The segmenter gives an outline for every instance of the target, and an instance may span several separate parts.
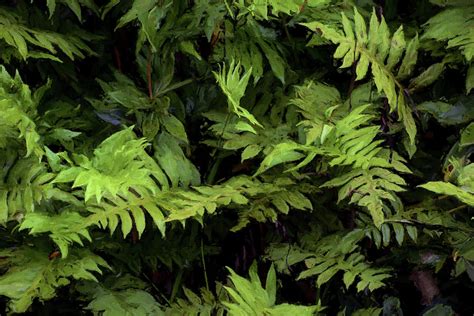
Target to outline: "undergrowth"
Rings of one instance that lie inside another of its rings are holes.
[[[8,0],[0,8],[0,266],[0,293],[5,313],[131,315],[472,315],[474,287],[474,165],[471,161],[474,148],[474,3],[470,0],[371,1],[353,0],[58,0],[38,1]]]

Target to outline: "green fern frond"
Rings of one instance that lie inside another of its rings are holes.
[[[456,48],[460,50],[468,62],[472,60],[474,56],[474,7],[470,1],[469,4],[449,7],[428,20],[424,26],[425,30],[422,39],[433,39],[439,41],[447,42],[447,48]]]
[[[87,206],[88,211],[92,213],[86,221],[99,226],[104,229],[108,228],[112,235],[120,222],[121,228],[124,238],[128,235],[135,225],[140,238],[146,226],[145,210],[147,214],[149,214],[163,235],[165,234],[165,217],[163,207],[159,205],[159,200],[152,198],[147,192],[142,195],[138,192],[128,194],[123,196],[119,195],[114,198],[105,200],[100,203],[92,203]]]
[[[302,211],[309,211],[313,209],[312,203],[303,193],[310,193],[305,191],[305,187],[299,185],[289,178],[279,177],[281,178],[275,178],[270,182],[260,182],[255,180],[251,187],[247,188],[245,193],[251,197],[250,202],[247,207],[242,208],[238,211],[239,217],[239,222],[230,230],[237,231],[247,226],[253,220],[260,222],[264,222],[268,221],[275,222],[280,214],[288,214],[290,209]]]
[[[372,221],[370,217],[359,213],[359,219],[356,221],[359,227],[364,227],[366,234],[366,236],[372,240],[377,248],[385,247],[389,247],[392,243],[394,239],[400,247],[405,241],[409,237],[415,244],[418,240],[418,229],[412,221],[407,219],[408,213],[399,211],[392,215],[386,216],[385,222],[378,228],[372,224]],[[384,208],[384,212],[389,213],[388,208]]]
[[[311,249],[303,249],[295,245],[283,244],[276,244],[271,246],[268,250],[268,258],[274,262],[280,270],[284,271],[291,266],[301,262],[305,263],[306,269],[298,275],[298,279],[303,279],[316,276],[316,285],[319,287],[335,277],[338,272],[343,271],[343,281],[347,289],[356,282],[358,292],[367,288],[372,291],[385,285],[383,281],[391,276],[388,269],[371,267],[365,260],[365,257],[359,252],[361,247],[357,245],[365,236],[364,230],[357,229],[348,233],[342,234],[334,234],[326,236],[319,240],[312,240]]]
[[[287,138],[293,129],[287,124],[280,124],[274,127],[267,122],[262,122],[264,128],[254,127],[242,121],[233,118],[229,118],[223,113],[213,112],[209,112],[204,115],[215,123],[208,128],[215,134],[216,139],[209,140],[205,141],[206,144],[215,147],[221,147],[227,150],[242,150],[241,157],[242,162],[249,159],[254,158],[261,153],[266,154],[275,146]]]
[[[334,58],[343,59],[342,68],[346,68],[356,64],[356,80],[364,79],[367,75],[370,66],[371,68],[372,76],[379,92],[383,90],[388,100],[391,111],[397,110],[399,118],[405,125],[411,144],[415,144],[416,126],[409,105],[406,101],[405,89],[399,81],[413,71],[416,61],[418,42],[418,37],[413,38],[407,45],[401,26],[392,36],[384,19],[379,22],[375,11],[372,12],[369,29],[367,31],[366,22],[354,6],[354,25],[343,12],[342,19],[343,32],[333,27],[317,22],[304,23],[308,28],[317,32],[321,32],[323,37],[339,45],[334,54]],[[394,74],[394,69],[401,62],[397,75]]]
[[[454,179],[452,179],[457,185],[447,182],[439,181],[435,181],[429,182],[419,186],[427,190],[434,192],[438,194],[443,194],[452,196],[458,199],[467,205],[474,206],[474,163],[471,163],[464,166],[460,165],[457,161],[451,159],[451,163],[453,167],[451,174]]]
[[[199,295],[186,288],[182,289],[186,298],[178,298],[175,303],[172,303],[171,306],[165,309],[165,315],[170,316],[179,316],[183,315],[196,316],[212,315],[221,316],[225,315],[225,310],[220,301],[224,299],[225,291],[222,291],[222,284],[216,282],[216,292],[221,296],[219,300],[215,297],[213,293],[205,288],[200,289]]]
[[[421,187],[438,194],[443,194],[450,195],[458,199],[467,205],[474,206],[474,195],[471,190],[471,192],[450,183],[439,181],[433,181],[419,186]]]
[[[84,198],[86,202],[95,197],[96,201],[100,202],[103,196],[115,198],[119,195],[126,196],[132,191],[138,192],[147,191],[154,193],[158,191],[158,186],[155,180],[160,181],[160,185],[167,185],[163,172],[158,167],[153,174],[148,168],[147,161],[142,158],[147,155],[144,149],[146,145],[144,139],[137,139],[131,129],[129,128],[114,134],[102,142],[94,151],[94,156],[90,159],[83,155],[77,157],[78,165],[61,171],[54,180],[55,183],[62,183],[73,182],[72,187],[85,187]],[[157,174],[157,178],[153,177]]]
[[[28,27],[21,16],[14,12],[5,8],[0,8],[0,39],[4,41],[8,45],[16,49],[19,55],[22,59],[33,58],[45,58],[60,62],[61,60],[56,56],[58,50],[65,54],[69,58],[73,61],[76,57],[84,58],[86,54],[91,55],[95,54],[86,42],[96,38],[96,36],[81,32],[74,34],[63,34],[41,29],[35,29]]]
[[[0,223],[4,224],[8,221],[12,220],[21,221],[27,214],[31,214],[39,208],[46,207],[56,201],[66,202],[72,206],[77,206],[81,204],[73,195],[55,186],[53,182],[55,175],[47,171],[45,165],[32,158],[19,158],[15,155],[8,152],[3,152],[4,156],[0,160],[0,165],[2,169],[0,173]]]
[[[251,72],[255,84],[264,74],[264,60],[267,60],[274,75],[283,83],[285,83],[285,60],[282,54],[282,48],[275,41],[277,35],[273,30],[262,25],[250,17],[246,17],[244,26],[236,28],[229,20],[225,21],[225,31],[227,35],[223,46],[216,48],[223,51],[218,54],[225,54],[227,59],[232,60],[238,60],[246,72]]]
[[[9,307],[11,312],[18,313],[26,312],[36,298],[42,301],[52,299],[56,294],[56,290],[61,287],[69,284],[71,279],[78,280],[89,280],[97,282],[93,272],[100,274],[103,268],[110,269],[109,265],[101,258],[86,250],[78,250],[73,252],[65,259],[55,259],[49,260],[48,253],[36,248],[26,247],[13,250],[4,250],[0,253],[3,259],[1,264],[8,269],[6,273],[0,277],[0,294],[10,298]]]
[[[178,191],[166,193],[158,201],[159,205],[166,211],[167,215],[165,220],[169,222],[178,220],[182,221],[191,218],[201,221],[205,213],[214,214],[218,208],[224,207],[236,210],[239,216],[238,223],[231,229],[235,231],[244,228],[252,219],[260,222],[275,221],[280,213],[287,214],[291,209],[300,210],[312,210],[312,204],[305,195],[307,188],[297,185],[292,179],[285,177],[273,178],[272,183],[260,181],[254,178],[239,176],[219,185],[193,187],[194,191]]]
[[[67,257],[69,253],[69,245],[74,242],[83,246],[81,238],[84,238],[91,242],[92,240],[86,225],[85,218],[76,212],[72,212],[64,211],[57,215],[51,216],[45,213],[38,212],[25,214],[26,215],[20,226],[19,230],[29,229],[29,234],[32,235],[44,233],[49,233],[49,237],[55,242],[59,249],[63,258]]]
[[[277,290],[276,277],[276,273],[273,264],[270,268],[266,277],[265,288],[262,287],[257,271],[257,266],[255,262],[250,268],[249,273],[250,280],[244,278],[235,273],[232,269],[228,268],[230,272],[230,277],[233,287],[225,287],[233,302],[223,302],[230,315],[265,315],[282,316],[291,314],[300,315],[313,315],[323,309],[320,305],[306,306],[287,304],[276,305],[276,294]]]
[[[34,120],[37,115],[38,98],[34,96],[28,86],[24,84],[17,71],[14,77],[10,75],[4,67],[0,65],[0,111],[2,114],[0,117],[0,148],[4,148],[12,142],[16,142],[18,138],[23,139],[25,143],[27,157],[34,153],[37,157],[41,157],[44,152],[40,145],[40,136],[37,131],[36,124]]]
[[[15,156],[7,156],[5,160],[0,163],[3,170],[0,174],[0,194],[1,216],[1,222],[3,223],[16,217],[20,219],[26,214],[34,211],[37,205],[46,200],[59,191],[52,186],[53,174],[46,172],[44,165],[38,162],[34,159],[22,159],[15,161]],[[57,198],[60,198],[59,193]]]
[[[395,200],[395,193],[404,191],[405,181],[393,171],[410,173],[403,158],[396,153],[391,153],[381,146],[382,140],[375,140],[380,130],[379,126],[370,126],[373,116],[366,113],[371,106],[370,104],[356,107],[346,116],[337,118],[338,105],[327,105],[328,113],[320,113],[315,115],[306,111],[307,116],[313,119],[306,121],[307,129],[306,143],[309,140],[317,145],[302,145],[292,142],[282,142],[275,146],[272,151],[268,153],[258,169],[257,175],[278,164],[300,161],[289,171],[301,168],[311,163],[318,155],[326,159],[330,167],[352,167],[348,172],[343,171],[342,175],[325,183],[320,187],[341,187],[339,194],[339,201],[351,197],[351,203],[355,203],[369,210],[377,227],[383,223],[384,215],[384,200]],[[305,114],[305,98],[298,101],[293,101]],[[334,119],[328,118],[327,114],[335,112]],[[323,110],[325,105],[321,103]]]
[[[228,101],[229,110],[237,115],[237,116],[245,118],[254,125],[261,126],[261,125],[249,111],[240,105],[240,101],[244,94],[253,69],[250,69],[241,76],[241,64],[234,61],[232,61],[227,71],[225,64],[219,73],[213,72],[216,80],[224,93],[227,97]]]
[[[164,315],[161,306],[147,290],[146,284],[139,279],[129,275],[125,275],[118,278],[115,277],[106,279],[105,282],[99,285],[93,282],[83,282],[78,287],[79,292],[85,296],[89,300],[89,304],[85,308],[93,313],[93,315],[159,315]]]
[[[403,178],[402,178],[388,169],[376,167],[369,169],[356,169],[323,184],[322,187],[329,187],[342,186],[339,190],[338,202],[346,198],[350,197],[350,203],[355,203],[360,206],[367,208],[369,210],[375,225],[380,228],[384,219],[384,200],[388,201],[392,201],[396,199],[395,193],[404,191],[403,186],[407,185]]]
[[[83,6],[91,10],[97,14],[98,14],[98,8],[96,4],[95,5],[94,0],[47,0],[47,6],[50,14],[50,18],[55,13],[57,4],[58,2],[65,5],[66,6],[75,14],[79,21],[82,21],[82,13],[81,6]]]

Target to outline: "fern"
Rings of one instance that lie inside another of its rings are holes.
[[[59,0],[58,2],[63,4],[65,5],[75,14],[79,21],[82,21],[82,14],[81,5],[95,12],[96,13],[98,13],[98,8],[96,4],[95,5],[94,0]],[[47,0],[47,5],[50,15],[50,19],[56,10],[57,2],[56,0]]]
[[[435,181],[429,182],[419,186],[425,189],[429,190],[438,194],[444,194],[449,195],[455,197],[467,205],[474,206],[474,165],[473,163],[463,166],[462,166],[454,160],[450,162],[454,165],[451,174],[454,179],[458,185],[457,186],[451,183],[447,182],[439,181]]]
[[[276,304],[276,273],[272,265],[266,277],[265,288],[263,288],[257,273],[257,266],[254,262],[249,271],[250,281],[236,274],[233,270],[229,269],[230,273],[230,277],[233,287],[225,287],[225,288],[234,302],[223,302],[228,310],[230,315],[260,315],[264,314],[271,315],[286,315],[294,313],[301,315],[311,315],[322,310],[321,305],[309,306],[302,306],[287,304]]]
[[[254,83],[258,82],[264,73],[264,60],[268,61],[274,75],[283,83],[285,83],[285,61],[282,47],[274,42],[273,40],[277,38],[277,34],[270,29],[266,28],[252,18],[248,16],[240,20],[244,23],[244,27],[235,28],[231,22],[227,20],[224,25],[225,33],[233,36],[227,36],[222,46],[217,48],[217,55],[226,53],[228,60],[238,60],[243,67],[246,73],[250,73],[254,79]]]
[[[77,213],[64,211],[55,216],[49,216],[43,213],[28,213],[25,217],[20,226],[19,230],[28,229],[31,235],[48,232],[50,237],[58,246],[63,258],[67,257],[69,253],[69,244],[75,242],[83,246],[81,238],[85,238],[89,241],[92,241],[91,237],[84,222],[84,217]]]
[[[153,193],[159,189],[153,179],[154,175],[161,185],[167,185],[163,172],[155,165],[156,169],[152,173],[147,167],[147,160],[142,157],[148,154],[144,151],[145,145],[144,140],[138,140],[130,129],[126,129],[117,133],[107,139],[98,147],[94,150],[94,156],[91,160],[85,156],[78,157],[79,166],[66,169],[60,172],[54,180],[57,183],[74,182],[72,187],[85,187],[84,198],[86,202],[95,197],[96,201],[100,202],[103,196],[108,196],[113,199],[120,195],[129,195],[131,189],[138,193],[148,190]],[[116,161],[112,165],[110,161]],[[122,148],[117,151],[116,148]]]
[[[219,73],[214,73],[214,74],[219,85],[228,99],[228,104],[230,111],[236,114],[240,117],[244,117],[250,121],[253,124],[261,126],[251,113],[240,105],[240,101],[244,94],[252,71],[252,67],[241,76],[240,74],[241,68],[240,63],[236,63],[232,61],[227,72],[225,65]]]
[[[201,220],[205,213],[214,214],[217,208],[234,203],[238,206],[247,204],[252,198],[252,207],[246,211],[242,210],[236,230],[240,229],[247,225],[252,218],[261,221],[268,219],[275,221],[278,213],[288,213],[290,206],[300,210],[311,209],[311,204],[298,189],[294,192],[295,182],[284,178],[276,179],[273,184],[268,184],[246,178],[237,178],[222,185],[194,187],[195,191],[181,190],[168,190],[165,174],[162,170],[143,150],[143,141],[135,139],[129,128],[113,135],[102,143],[94,152],[95,156],[90,160],[84,156],[78,159],[80,165],[62,170],[54,179],[53,183],[64,183],[73,182],[72,187],[84,187],[84,196],[87,210],[92,213],[84,222],[84,226],[73,225],[71,238],[64,236],[65,241],[60,241],[63,247],[78,239],[79,234],[85,236],[83,230],[92,225],[99,225],[103,228],[108,228],[112,234],[120,223],[123,235],[128,235],[135,224],[140,237],[146,226],[145,211],[149,214],[162,233],[165,234],[165,223],[172,221],[183,221],[189,218]],[[165,166],[166,172],[173,172],[181,167],[177,165],[170,169]],[[109,159],[121,161],[113,165],[108,164]],[[29,222],[23,227],[34,229],[34,225]],[[157,184],[165,184],[161,189]],[[123,149],[117,151],[117,146]],[[44,232],[38,226],[38,231]]]
[[[407,297],[411,287],[438,292],[436,282],[457,295],[474,275],[473,209],[473,97],[472,0],[428,0],[400,6],[396,1],[357,1],[335,0],[254,0],[250,1],[194,0],[143,0],[131,1],[57,0],[35,1],[5,1],[0,9],[0,204],[0,293],[7,313],[87,313],[98,315],[307,315],[319,314],[360,315],[401,314],[423,309],[424,304]],[[472,307],[461,300],[450,301],[427,312],[472,314]],[[434,281],[422,286],[412,275],[432,274]],[[239,276],[235,271],[248,271],[249,277]],[[269,270],[256,269],[263,263]]]
[[[32,95],[31,91],[28,86],[23,83],[18,73],[13,78],[2,65],[0,68],[0,96],[1,94],[0,109],[2,115],[0,119],[0,129],[1,133],[0,140],[0,148],[5,148],[8,142],[20,138],[24,140],[26,149],[25,154],[28,158],[33,152],[38,158],[43,154],[43,150],[39,144],[40,136],[37,131],[34,120],[37,115],[36,109],[38,105],[39,95],[42,89],[38,89],[39,93],[38,96]]]
[[[225,308],[220,301],[225,299],[225,292],[221,283],[216,283],[216,293],[220,293],[220,300],[216,299],[213,293],[204,288],[200,290],[199,296],[188,289],[184,289],[185,299],[179,298],[169,307],[165,309],[165,315],[173,316],[186,315],[204,316],[205,315],[215,315],[220,316],[225,315]]]
[[[365,126],[371,121],[372,116],[364,113],[370,105],[356,107],[349,115],[340,119],[335,124],[323,121],[312,123],[308,121],[309,126],[307,140],[315,142],[320,146],[301,145],[290,142],[278,144],[263,160],[257,174],[261,173],[278,164],[300,160],[305,156],[301,152],[306,153],[306,157],[292,169],[298,169],[308,164],[319,155],[327,158],[329,166],[352,166],[350,170],[335,178],[323,184],[322,187],[342,187],[339,191],[339,201],[350,197],[352,202],[368,209],[376,226],[380,227],[384,219],[384,200],[394,200],[396,192],[404,191],[405,180],[392,171],[405,172],[411,172],[404,164],[404,160],[397,154],[392,154],[392,162],[389,162],[389,152],[379,145],[383,142],[375,139],[379,132],[379,126]],[[307,117],[317,118],[310,113],[306,113]],[[327,107],[333,111],[335,110],[328,102]]]
[[[375,290],[384,286],[383,281],[390,277],[389,269],[383,268],[375,268],[366,263],[363,255],[359,252],[360,248],[357,243],[361,241],[364,236],[364,230],[355,230],[347,234],[333,234],[313,242],[310,250],[302,249],[297,246],[286,244],[278,244],[270,246],[268,250],[268,258],[276,263],[280,270],[285,270],[298,263],[304,261],[306,269],[299,274],[298,279],[303,279],[316,276],[316,286],[319,287],[327,282],[335,276],[340,271],[344,272],[343,277],[343,281],[347,289],[356,282],[357,291],[362,291],[367,288],[371,291]]]
[[[378,90],[384,92],[388,100],[391,111],[397,110],[400,119],[403,123],[410,138],[411,145],[415,143],[416,127],[407,99],[405,89],[399,81],[412,72],[416,62],[418,43],[418,37],[413,38],[410,42],[406,43],[402,26],[391,36],[387,25],[383,17],[379,23],[375,11],[371,14],[369,31],[367,30],[366,23],[356,8],[354,8],[354,26],[343,12],[342,17],[343,32],[318,22],[303,24],[314,31],[322,32],[322,36],[339,45],[333,58],[343,59],[342,69],[356,65],[356,80],[365,79],[370,65],[373,78]],[[397,76],[392,72],[401,61]]]
[[[85,282],[79,285],[79,291],[88,298],[89,302],[85,309],[90,311],[95,315],[164,315],[161,308],[161,305],[157,303],[153,296],[146,291],[146,285],[142,280],[126,275],[119,278],[111,278],[104,283],[104,285],[99,286],[92,282]]]
[[[22,59],[33,58],[44,58],[59,62],[62,60],[56,56],[58,49],[73,61],[75,57],[84,58],[86,54],[91,55],[95,54],[86,42],[99,38],[91,34],[84,33],[72,34],[63,34],[50,31],[30,28],[25,23],[23,17],[13,11],[4,8],[0,8],[0,38],[9,46],[14,48]]]
[[[474,6],[469,2],[466,2],[456,5],[456,3],[430,18],[424,25],[425,31],[422,38],[425,39],[433,39],[439,41],[443,41],[447,42],[447,48],[456,48],[460,50],[468,62],[472,60],[474,56],[474,22],[473,18],[474,12]]]
[[[4,275],[0,277],[0,294],[6,296],[10,299],[9,307],[11,312],[18,313],[26,312],[29,307],[35,298],[42,300],[47,300],[54,297],[58,288],[68,285],[71,279],[98,281],[92,272],[101,273],[102,268],[110,268],[104,260],[87,250],[74,251],[67,259],[61,260],[49,260],[48,255],[39,249],[35,249],[31,247],[24,247],[13,250],[3,250],[1,254],[4,260],[1,264],[9,269]]]
[[[32,159],[23,159],[15,162],[15,155],[9,155],[2,163],[3,168],[0,193],[2,224],[17,216],[21,218],[26,213],[33,212],[37,203],[47,196],[47,191],[52,192],[50,182],[55,175],[46,173],[43,166]]]
[[[84,198],[89,211],[95,214],[87,221],[92,224],[101,224],[104,228],[108,226],[113,233],[119,222],[118,218],[122,223],[122,231],[125,237],[132,230],[132,215],[140,235],[145,228],[145,218],[142,208],[147,210],[164,233],[164,217],[156,205],[152,196],[160,191],[160,185],[164,188],[168,188],[168,181],[162,169],[148,155],[144,150],[145,146],[144,140],[137,139],[130,129],[126,129],[111,136],[95,149],[92,160],[85,156],[78,157],[79,166],[74,166],[63,170],[54,178],[54,183],[64,183],[73,182],[72,187],[84,187]],[[90,200],[95,197],[95,203]],[[104,199],[107,199],[103,203],[99,203]],[[110,164],[111,160],[117,163]]]

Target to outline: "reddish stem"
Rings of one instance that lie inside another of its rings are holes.
[[[116,65],[119,71],[122,72],[122,67],[120,55],[119,51],[116,46],[115,48],[114,46],[114,53],[115,57]]]

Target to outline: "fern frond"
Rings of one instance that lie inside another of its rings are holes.
[[[394,238],[398,245],[402,246],[405,241],[408,237],[415,243],[418,241],[418,229],[412,221],[407,219],[408,213],[400,210],[396,210],[395,214],[386,216],[384,223],[379,228],[372,224],[372,219],[368,216],[364,214],[359,214],[358,219],[356,222],[358,227],[364,227],[366,234],[366,236],[372,240],[377,248],[386,247],[390,246]],[[387,213],[391,213],[387,206],[383,209]]]
[[[123,196],[119,195],[114,198],[104,200],[100,203],[92,203],[87,206],[88,211],[92,213],[87,219],[87,222],[93,223],[105,229],[108,228],[111,234],[115,231],[119,223],[121,223],[121,228],[124,238],[130,233],[134,224],[140,237],[146,226],[145,211],[149,214],[163,235],[165,234],[165,216],[161,206],[159,206],[159,200],[152,198],[147,192],[141,196],[139,191],[135,193],[129,194]]]
[[[129,194],[131,190],[138,192],[145,190],[154,193],[158,190],[157,180],[160,185],[167,186],[168,184],[164,175],[160,168],[156,168],[153,173],[149,168],[150,164],[146,165],[149,160],[142,159],[148,154],[144,151],[146,145],[144,139],[137,139],[131,129],[129,128],[114,134],[102,142],[94,151],[94,156],[90,159],[84,155],[77,158],[79,166],[74,166],[60,172],[54,180],[55,183],[62,183],[73,182],[73,187],[85,187],[84,198],[86,202],[95,197],[96,201],[100,202],[103,196],[108,196],[114,198],[120,195],[125,196]]]
[[[342,68],[351,67],[354,63],[356,67],[356,80],[360,80],[366,77],[370,66],[373,79],[379,92],[383,90],[388,100],[391,111],[397,110],[399,118],[405,126],[410,139],[411,144],[415,144],[416,127],[409,104],[406,103],[405,89],[400,82],[400,78],[404,78],[413,71],[416,60],[418,44],[418,37],[413,38],[407,45],[402,26],[392,36],[384,19],[379,22],[375,11],[372,12],[369,29],[367,31],[366,22],[354,6],[354,25],[342,11],[342,23],[344,32],[319,22],[312,22],[303,24],[313,31],[321,32],[323,37],[339,45],[334,54],[334,58],[343,59]],[[401,61],[397,76],[392,72]]]
[[[95,54],[91,48],[85,42],[98,38],[94,35],[81,32],[75,34],[63,34],[45,30],[29,28],[22,17],[15,12],[4,8],[0,8],[0,39],[10,46],[16,49],[19,55],[22,59],[33,58],[45,58],[60,62],[61,61],[56,55],[58,49],[73,61],[76,58],[84,58],[86,54],[91,55]]]
[[[468,5],[455,5],[447,8],[428,20],[424,26],[425,30],[422,38],[425,39],[435,39],[434,40],[447,42],[447,48],[456,48],[460,50],[468,62],[472,60],[474,56],[474,6],[470,1]]]
[[[129,275],[125,275],[118,278],[115,277],[106,279],[104,283],[99,285],[93,282],[84,282],[78,286],[78,290],[89,300],[89,304],[84,308],[90,311],[95,315],[164,315],[161,306],[147,290],[146,284],[139,279]]]
[[[240,105],[240,101],[244,94],[253,69],[250,69],[241,76],[241,64],[234,61],[232,61],[227,71],[225,64],[219,73],[214,72],[214,75],[221,89],[227,97],[230,111],[241,117],[243,117],[253,124],[260,126],[262,126],[249,111]]]
[[[262,122],[264,128],[255,128],[246,123],[233,118],[229,118],[224,113],[216,112],[209,112],[204,115],[215,123],[208,128],[212,131],[217,139],[209,140],[205,141],[206,144],[215,147],[221,147],[227,150],[238,150],[243,149],[241,156],[241,162],[253,158],[262,153],[266,153],[288,136],[292,130],[288,124],[282,124],[274,127],[266,122]]]
[[[434,192],[438,194],[444,194],[449,195],[455,197],[467,205],[474,206],[474,163],[469,164],[462,167],[457,161],[451,160],[452,167],[451,176],[455,179],[453,179],[457,185],[447,182],[439,181],[435,181],[429,182],[419,186],[427,190]]]
[[[26,215],[32,213],[40,206],[42,207],[55,201],[62,201],[74,206],[80,204],[76,197],[69,193],[55,186],[53,182],[55,175],[46,171],[45,165],[32,158],[23,159],[19,159],[14,155],[7,153],[0,161],[0,165],[3,169],[0,173],[0,222],[4,225],[7,221],[14,220],[21,221]]]
[[[443,194],[450,195],[471,206],[474,206],[474,194],[461,188],[460,188],[453,184],[445,182],[439,181],[433,181],[419,186],[438,194]]]
[[[24,140],[25,144],[27,157],[33,153],[40,158],[44,152],[39,143],[40,137],[36,129],[36,125],[34,121],[37,115],[36,110],[38,103],[28,86],[24,84],[17,71],[14,77],[9,74],[4,66],[0,66],[0,133],[0,148],[4,148],[12,142],[19,138]]]
[[[56,294],[56,290],[61,287],[69,284],[71,279],[78,280],[89,280],[97,282],[93,272],[100,273],[103,268],[110,269],[107,263],[101,258],[86,250],[77,250],[70,254],[68,258],[59,260],[57,259],[49,260],[48,253],[36,248],[26,247],[13,250],[5,250],[0,253],[3,259],[2,265],[8,268],[7,272],[0,277],[0,294],[10,298],[9,306],[10,310],[15,313],[21,313],[26,311],[36,298],[42,301],[52,299]]]
[[[383,223],[384,215],[384,200],[394,200],[396,192],[404,191],[405,180],[392,171],[410,173],[409,169],[404,165],[405,160],[396,153],[392,153],[381,147],[382,140],[375,140],[380,130],[379,126],[371,126],[372,115],[366,113],[371,104],[356,107],[349,114],[335,122],[331,122],[316,115],[312,120],[306,122],[309,127],[306,132],[312,136],[306,138],[308,143],[308,138],[318,145],[302,145],[292,142],[283,142],[275,146],[262,162],[257,172],[259,174],[278,164],[302,160],[289,170],[296,170],[309,164],[318,156],[325,157],[330,167],[352,167],[348,172],[343,171],[342,175],[325,183],[320,187],[341,187],[339,194],[339,201],[351,197],[351,203],[355,203],[369,210],[377,227]],[[336,111],[337,106],[331,106],[329,111]],[[393,156],[390,162],[389,155]]]
[[[57,215],[51,216],[49,214],[38,212],[25,214],[26,215],[20,226],[19,230],[29,229],[29,234],[32,235],[43,233],[49,233],[49,236],[52,240],[59,248],[62,257],[67,258],[69,251],[69,245],[74,242],[75,242],[83,246],[81,238],[85,238],[89,241],[92,241],[91,237],[87,228],[87,222],[85,222],[85,218],[76,212],[64,211]]]
[[[271,246],[268,250],[268,258],[274,262],[280,270],[285,270],[290,266],[304,261],[306,268],[297,278],[300,279],[317,276],[315,284],[319,287],[327,282],[335,276],[340,271],[344,272],[343,279],[344,285],[348,288],[355,283],[359,292],[367,288],[372,291],[384,286],[383,280],[390,278],[389,270],[384,268],[374,268],[365,262],[365,257],[359,252],[360,248],[357,244],[365,237],[365,231],[358,229],[348,233],[342,234],[336,233],[325,237],[319,240],[312,240],[312,244],[311,249],[303,249],[295,245],[283,244],[276,244]]]
[[[236,231],[243,228],[252,220],[256,220],[260,222],[276,221],[279,213],[287,214],[291,209],[300,210],[312,210],[312,205],[309,199],[303,194],[307,188],[298,185],[292,180],[286,177],[274,177],[271,182],[263,182],[251,177],[239,176],[219,185],[194,187],[195,192],[177,191],[173,194],[165,194],[160,203],[161,207],[167,211],[166,221],[182,221],[188,218],[193,218],[200,221],[205,213],[214,214],[217,208],[223,207],[235,209],[239,216],[239,221],[231,230]]]
[[[277,290],[276,277],[276,273],[272,264],[266,278],[265,288],[262,287],[257,271],[257,266],[255,262],[250,268],[249,273],[250,280],[244,278],[235,273],[232,269],[228,268],[230,272],[230,277],[233,287],[225,287],[233,301],[223,303],[231,315],[266,315],[282,316],[291,314],[300,315],[311,315],[322,310],[321,305],[306,306],[287,304],[276,305],[276,294]]]
[[[223,285],[216,282],[216,292],[220,296],[218,300],[214,295],[214,294],[205,288],[200,289],[199,295],[186,288],[182,289],[186,298],[178,298],[175,303],[172,303],[171,306],[165,309],[165,315],[170,316],[174,316],[187,315],[191,316],[214,315],[222,316],[225,312],[224,305],[223,307],[220,300],[224,300],[225,291],[222,291]]]
[[[94,0],[47,0],[47,5],[50,15],[50,19],[56,10],[57,2],[58,2],[65,5],[66,6],[75,14],[79,21],[82,21],[82,13],[81,6],[83,6],[91,10],[97,14],[98,14],[98,8],[96,4],[95,5]]]
[[[384,200],[391,201],[396,199],[395,193],[404,191],[404,187],[406,183],[404,179],[387,169],[376,167],[369,169],[356,169],[323,184],[322,187],[329,187],[342,186],[339,190],[338,202],[346,198],[350,197],[350,203],[355,203],[369,210],[375,225],[380,228],[384,219]]]
[[[52,179],[53,175],[44,174],[44,167],[31,159],[22,159],[15,163],[16,155],[6,155],[1,164],[3,170],[0,182],[1,184],[0,191],[1,215],[2,223],[4,223],[18,213],[22,214],[34,211],[35,203],[43,197],[44,189],[43,185]]]
[[[289,178],[279,177],[281,178],[275,178],[270,182],[264,182],[254,181],[253,186],[243,190],[251,199],[247,206],[238,211],[239,217],[239,221],[232,229],[232,231],[237,231],[247,226],[253,220],[260,222],[264,222],[269,221],[273,222],[277,221],[279,214],[288,214],[290,209],[302,211],[309,211],[313,209],[312,203],[303,193],[310,193],[305,191],[304,186],[300,186]]]
[[[225,21],[225,31],[227,35],[223,47],[217,48],[225,50],[226,57],[230,60],[238,60],[246,72],[251,72],[255,83],[264,75],[264,60],[268,61],[274,75],[283,83],[285,83],[285,60],[281,52],[281,46],[274,42],[278,35],[271,29],[265,27],[250,17],[247,17],[244,26],[236,28],[230,21]]]

